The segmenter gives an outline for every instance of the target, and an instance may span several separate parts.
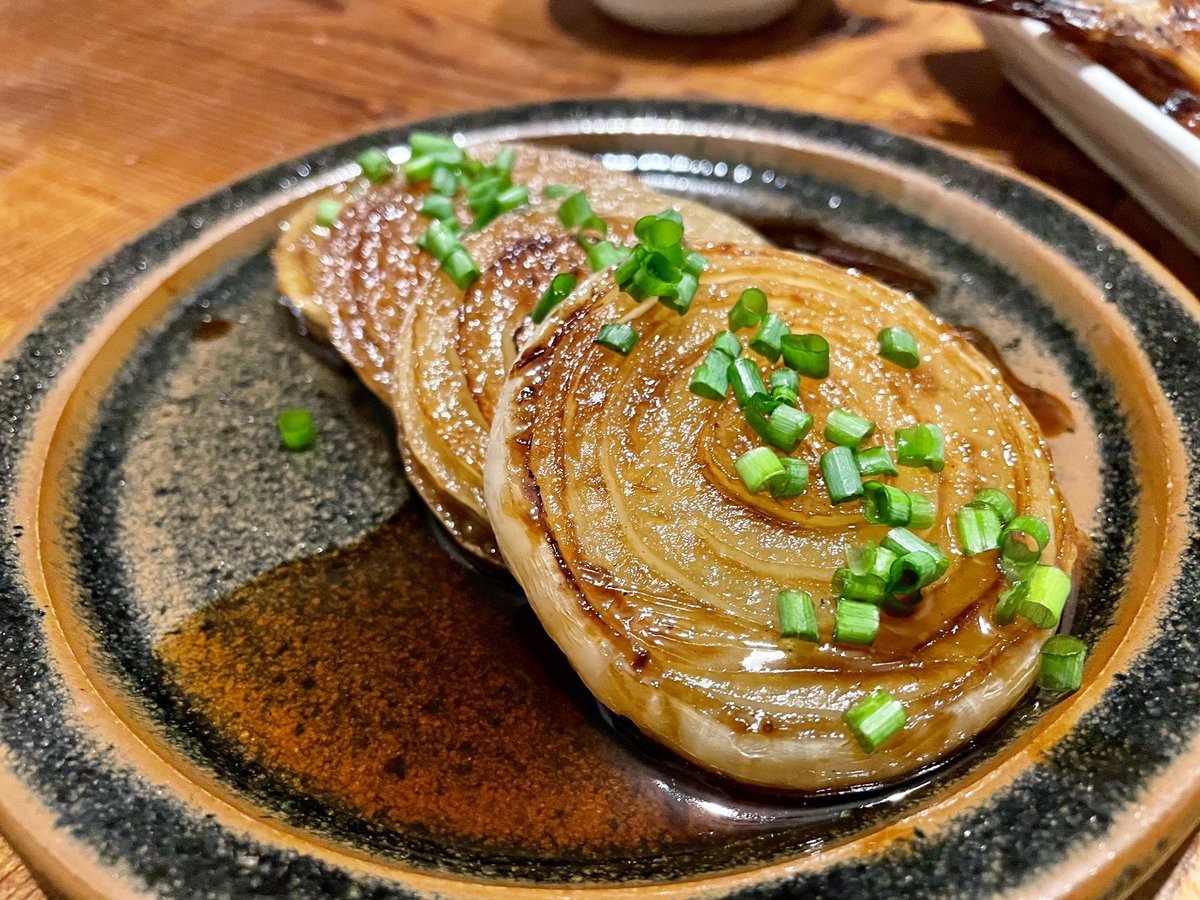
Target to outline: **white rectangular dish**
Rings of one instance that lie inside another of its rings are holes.
[[[1009,80],[1051,119],[1052,123],[1120,183],[1195,252],[1200,253],[1200,138],[1183,127],[1107,68],[1097,64],[1056,38],[1045,23],[976,13],[975,21],[987,42],[997,54]]]

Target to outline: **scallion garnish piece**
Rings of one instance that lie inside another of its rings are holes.
[[[434,168],[430,178],[430,188],[435,194],[450,198],[454,197],[458,190],[459,180],[453,169],[445,165],[439,165]]]
[[[912,508],[910,496],[907,491],[875,481],[869,481],[864,484],[864,492],[862,504],[864,518],[870,524],[894,526],[904,526],[910,524]]]
[[[639,340],[639,335],[633,327],[626,323],[608,323],[601,328],[594,342],[612,351],[624,356],[629,354]]]
[[[767,297],[763,291],[757,288],[748,288],[741,293],[737,301],[728,314],[729,329],[735,332],[743,328],[757,325],[766,317],[768,304]]]
[[[593,271],[599,271],[610,267],[628,259],[631,251],[625,247],[615,245],[609,241],[603,240],[587,244],[587,257],[589,268]]]
[[[873,435],[876,428],[875,424],[842,408],[836,408],[828,414],[825,425],[825,436],[828,441],[854,450]]]
[[[936,581],[940,576],[938,569],[938,557],[928,552],[917,550],[898,556],[891,566],[887,587],[890,592],[902,596],[914,594]]]
[[[799,376],[792,370],[786,367],[775,370],[771,374],[769,378],[771,399],[795,408],[799,407],[798,393],[799,389]]]
[[[960,549],[965,556],[971,556],[997,549],[1002,528],[999,517],[989,505],[971,503],[956,511],[956,523]]]
[[[465,158],[465,151],[449,138],[424,132],[412,132],[409,137],[409,144],[413,156],[426,156],[444,165],[454,165],[462,163]]]
[[[406,179],[411,183],[417,183],[431,180],[434,172],[438,167],[437,160],[427,156],[413,156],[403,164],[403,169]],[[364,168],[364,176],[367,173]]]
[[[765,487],[771,479],[786,477],[786,471],[780,459],[770,447],[757,447],[739,457],[734,464],[735,469],[746,488],[752,493],[757,493]]]
[[[803,494],[807,488],[809,477],[809,471],[807,463],[802,460],[790,457],[784,457],[780,459],[785,471],[784,476],[771,478],[767,483],[768,488],[773,499],[779,500],[794,497]]]
[[[715,336],[712,343],[712,349],[720,351],[723,353],[731,360],[737,359],[741,354],[743,349],[740,341],[731,331],[722,331]]]
[[[501,212],[507,212],[529,203],[528,190],[522,185],[511,185],[499,191],[495,198],[497,204]]]
[[[996,514],[1002,527],[1007,525],[1016,515],[1015,505],[1005,492],[992,488],[985,488],[976,492],[972,501],[974,505],[982,504],[991,508]]]
[[[860,547],[848,548],[846,553],[847,565],[851,572],[858,574],[869,574],[878,578],[886,584],[890,577],[891,566],[897,557],[894,552],[872,541],[868,542]]]
[[[464,290],[479,277],[480,271],[466,249],[460,245],[454,249],[442,261],[442,268],[453,281],[459,289]]]
[[[516,158],[516,152],[514,148],[510,146],[505,146],[498,152],[490,166],[492,170],[506,175],[510,175]]]
[[[790,333],[787,323],[777,315],[770,313],[763,319],[758,331],[748,344],[750,348],[773,363],[778,360],[781,352],[780,343],[781,338]]]
[[[879,354],[886,359],[906,369],[914,369],[919,365],[920,359],[915,338],[908,330],[898,327],[890,327],[882,330],[879,334],[880,347]]]
[[[833,591],[841,599],[853,600],[877,604],[882,602],[888,592],[885,580],[872,572],[857,572],[850,568],[844,567],[836,570],[832,582]]]
[[[453,252],[461,246],[457,235],[446,222],[439,220],[433,220],[423,236],[419,240],[417,244],[443,263]]]
[[[447,220],[455,217],[454,203],[450,197],[435,193],[430,193],[424,200],[420,209],[422,215],[441,220]]]
[[[377,183],[391,176],[394,170],[393,164],[387,154],[379,148],[371,148],[362,152],[356,159],[364,177],[372,183]]]
[[[1005,588],[999,595],[993,611],[993,620],[999,625],[1008,625],[1013,621],[1022,602],[1028,594],[1029,584],[1028,580],[1022,580],[1014,583]]]
[[[880,446],[857,451],[855,457],[861,476],[880,475],[888,475],[895,476],[899,474],[886,447]]]
[[[565,228],[570,229],[590,223],[594,220],[599,221],[595,215],[585,193],[581,191],[577,192],[566,197],[558,209],[558,217]]]
[[[1037,565],[1028,581],[1028,592],[1019,604],[1017,612],[1032,622],[1039,628],[1052,629],[1057,627],[1063,609],[1072,589],[1071,579],[1065,572],[1053,566]]]
[[[880,617],[879,607],[874,603],[845,599],[837,600],[835,615],[834,640],[841,643],[864,644],[872,644],[879,633]]]
[[[751,397],[744,407],[744,413],[749,424],[768,444],[789,454],[793,452],[799,443],[811,430],[813,423],[813,417],[807,413],[781,403],[762,394]]]
[[[933,424],[920,424],[915,426],[898,429],[896,433],[897,451],[897,460],[899,465],[911,467],[924,467],[934,472],[941,472],[945,467],[943,434],[940,426]]]
[[[535,307],[530,316],[533,322],[540,323],[574,290],[577,284],[577,278],[572,273],[560,273],[554,277]]]
[[[756,396],[768,397],[768,393],[757,364],[749,358],[741,357],[729,364],[728,380],[733,388],[734,394],[739,406],[745,408],[752,398]]]
[[[327,228],[332,228],[336,223],[340,215],[343,208],[342,202],[332,198],[326,198],[319,202],[316,209],[315,221],[317,225]]]
[[[852,501],[862,497],[864,488],[858,471],[853,452],[848,447],[838,446],[821,455],[820,464],[827,491],[831,502],[835,505]]]
[[[310,412],[302,408],[288,408],[279,414],[276,421],[279,434],[283,444],[288,450],[299,451],[309,449],[315,442],[317,434]]]
[[[932,500],[925,495],[909,491],[910,509],[910,527],[917,530],[925,530],[933,525],[935,518],[935,508]]]
[[[577,192],[578,188],[569,185],[557,184],[548,184],[543,191],[544,196],[549,199],[557,199]]]
[[[682,217],[678,215],[670,216],[665,214],[644,216],[635,223],[635,234],[639,241],[654,250],[661,251],[667,251],[681,243],[683,238],[683,230]]]
[[[730,366],[729,357],[719,350],[714,348],[709,350],[705,358],[694,371],[689,387],[691,392],[705,399],[719,402],[724,400],[728,390],[728,374]]]
[[[1046,690],[1060,692],[1073,692],[1081,686],[1084,666],[1087,654],[1087,646],[1081,639],[1070,635],[1054,635],[1044,644],[1040,652],[1041,664],[1038,680],[1038,686]]]
[[[801,590],[783,590],[778,594],[777,603],[779,619],[779,633],[782,638],[793,638],[813,642],[819,642],[818,626],[815,607],[811,594]]]
[[[829,373],[829,343],[823,336],[817,334],[789,335],[783,336],[780,340],[781,353],[785,364],[803,376],[815,378],[826,378]]]
[[[1034,516],[1023,515],[1014,517],[1003,530],[1000,536],[999,545],[1004,558],[1014,563],[1025,564],[1036,562],[1041,556],[1049,541],[1050,535],[1049,529],[1045,522]]]
[[[904,728],[907,718],[903,705],[890,693],[881,689],[876,690],[849,708],[842,717],[848,728],[864,751],[869,754],[874,752],[884,743]]]
[[[936,561],[936,578],[941,578],[949,568],[950,561],[941,551],[938,545],[927,542],[905,527],[897,527],[890,530],[881,543],[885,547],[900,556],[912,553],[926,553]]]

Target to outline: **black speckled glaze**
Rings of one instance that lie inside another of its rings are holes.
[[[245,311],[246,298],[270,295],[270,271],[261,255],[227,272],[195,295],[132,356],[114,386],[80,472],[78,574],[81,608],[106,636],[103,664],[182,749],[255,801],[301,826],[419,867],[534,881],[662,879],[785,858],[851,835],[921,804],[934,789],[920,786],[897,805],[853,805],[849,815],[827,823],[819,839],[734,842],[724,851],[595,866],[568,859],[533,865],[517,856],[442,845],[419,835],[375,832],[346,812],[282,788],[269,773],[246,767],[198,724],[183,717],[151,649],[155,624],[140,619],[126,601],[140,563],[121,556],[122,474],[140,441],[137,415],[166,406],[217,403],[207,414],[243,422],[255,410],[238,408],[239,399],[304,390],[333,437],[324,456],[296,456],[281,477],[255,456],[245,430],[272,427],[268,419],[222,434],[185,422],[178,434],[180,457],[197,461],[225,452],[218,476],[198,480],[200,490],[225,489],[220,506],[247,514],[199,526],[230,539],[199,542],[184,562],[197,605],[289,557],[349,542],[383,518],[406,496],[383,429],[341,376],[285,351],[286,322]],[[40,616],[22,583],[10,510],[14,471],[38,413],[40,396],[90,328],[138,279],[149,277],[177,246],[262,198],[329,171],[369,145],[403,142],[407,128],[361,138],[270,170],[186,208],[110,259],[71,291],[0,366],[0,737],[15,771],[52,809],[61,827],[108,864],[126,869],[149,890],[167,896],[411,896],[403,888],[232,833],[149,785],[73,722],[63,687],[46,657]],[[1015,781],[944,829],[856,860],[745,890],[740,896],[879,897],[984,896],[1007,891],[1103,835],[1116,816],[1200,729],[1200,623],[1194,618],[1198,546],[1189,547],[1157,640],[1065,739]],[[1049,307],[984,254],[880,200],[794,173],[741,172],[668,158],[639,160],[637,169],[654,183],[700,193],[730,191],[734,203],[753,206],[760,194],[785,195],[789,211],[852,229],[864,242],[918,247],[941,285],[935,310],[968,325],[982,297],[1057,359],[1093,420],[1104,464],[1102,517],[1092,530],[1098,548],[1085,575],[1089,599],[1074,629],[1091,642],[1104,630],[1123,579],[1121,550],[1132,537],[1134,490],[1129,439],[1109,383]],[[1126,318],[1145,348],[1187,442],[1191,520],[1200,521],[1196,484],[1200,390],[1195,378],[1200,326],[1153,278],[1090,226],[1036,190],[911,141],[859,125],[756,108],[662,101],[579,101],[495,111],[420,123],[426,131],[469,131],[537,120],[610,119],[644,116],[786,130],[941,177],[943,184],[983,201],[1074,261]],[[181,355],[210,352],[253,333],[256,353],[189,394],[166,383]],[[953,768],[972,771],[1038,717],[1040,709],[1030,701]],[[190,327],[204,315],[248,316],[210,348],[186,340]],[[168,478],[154,490],[182,491],[166,529],[190,527],[187,485]],[[264,379],[261,362],[277,352],[281,367]],[[270,521],[303,522],[298,532],[271,531]]]

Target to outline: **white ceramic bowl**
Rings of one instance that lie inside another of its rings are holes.
[[[762,26],[780,17],[796,6],[797,0],[594,0],[597,6],[612,17],[635,27],[650,31],[680,35],[707,35],[745,31]]]

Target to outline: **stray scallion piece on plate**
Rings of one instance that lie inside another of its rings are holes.
[[[899,473],[887,448],[881,446],[856,451],[855,457],[861,476],[882,475],[897,476]]]
[[[1045,522],[1036,516],[1022,515],[1013,518],[1002,531],[998,541],[1002,556],[1008,561],[1019,564],[1030,564],[1039,560],[1049,541],[1050,535],[1049,529]]]
[[[756,397],[768,398],[768,392],[757,364],[751,358],[741,357],[728,364],[728,380],[733,389],[734,395],[739,406],[745,408],[750,401]]]
[[[594,342],[612,351],[624,356],[628,355],[638,342],[639,336],[636,330],[630,325],[626,323],[608,323],[602,327]]]
[[[1063,692],[1073,692],[1081,686],[1087,651],[1087,645],[1079,638],[1069,635],[1054,635],[1044,644],[1040,652],[1041,665],[1038,680],[1038,686],[1048,691]]]
[[[998,549],[1002,526],[999,517],[990,505],[970,503],[956,511],[956,525],[960,549],[965,556],[972,556]]]
[[[746,488],[752,493],[756,493],[764,489],[772,479],[787,477],[787,472],[781,460],[770,447],[757,447],[741,455],[734,463],[735,470]]]
[[[901,428],[896,431],[897,459],[899,465],[910,467],[924,467],[935,473],[943,471],[945,465],[943,432],[940,426],[933,424],[920,424],[915,426]]]
[[[830,501],[835,505],[853,501],[862,497],[864,489],[852,449],[844,446],[838,446],[824,453],[820,459],[820,465]]]
[[[1072,589],[1071,578],[1063,571],[1053,566],[1037,565],[1028,581],[1028,587],[1017,608],[1017,613],[1026,618],[1039,628],[1052,629],[1058,626],[1063,609]]]
[[[848,728],[864,751],[869,754],[874,752],[887,741],[904,728],[907,718],[903,705],[890,693],[881,689],[877,689],[869,695],[851,706],[844,714],[844,720]]]
[[[865,520],[871,524],[880,524],[892,526],[908,526],[917,530],[923,530],[931,527],[935,519],[935,510],[932,500],[923,494],[905,491],[899,488],[873,481],[864,483],[863,511]]]
[[[811,430],[814,418],[808,413],[794,408],[766,395],[753,395],[743,407],[744,415],[754,431],[768,444],[790,454]]]
[[[789,457],[784,457],[779,460],[784,467],[784,475],[774,477],[768,480],[767,485],[772,498],[778,500],[802,495],[807,488],[809,479],[809,471],[807,463],[802,460]]]
[[[783,590],[778,594],[777,601],[779,620],[779,632],[781,637],[798,639],[813,642],[819,642],[818,626],[813,598],[808,592],[800,590]]]
[[[705,399],[718,402],[723,401],[727,395],[729,386],[728,377],[730,358],[722,351],[714,347],[708,351],[704,359],[695,369],[688,388],[691,392]]]
[[[302,451],[311,448],[315,443],[317,434],[311,414],[303,408],[289,408],[282,411],[277,417],[276,424],[282,442],[285,448],[294,451]]]
[[[332,228],[337,222],[343,208],[343,202],[332,198],[325,198],[318,203],[316,210],[315,220],[317,225],[327,228]]]
[[[876,603],[845,599],[839,599],[836,604],[834,638],[834,642],[865,645],[873,643],[879,633],[880,619],[880,608]]]
[[[841,408],[835,408],[828,414],[825,425],[825,436],[828,441],[855,450],[859,447],[875,433],[876,427],[874,423],[862,417]]]
[[[908,330],[898,327],[890,327],[882,330],[878,335],[880,343],[879,355],[888,360],[906,369],[914,369],[921,363],[915,338]]]
[[[781,339],[789,333],[789,327],[783,319],[773,313],[769,313],[762,321],[758,331],[749,343],[750,349],[772,362],[778,361],[781,353]]]
[[[828,376],[830,368],[830,348],[828,342],[823,336],[816,334],[785,334],[780,339],[781,354],[786,365],[802,376],[813,378],[824,378]]]
[[[712,349],[718,350],[727,355],[731,361],[740,357],[743,349],[740,340],[731,331],[722,331],[715,336],[712,343]]]

